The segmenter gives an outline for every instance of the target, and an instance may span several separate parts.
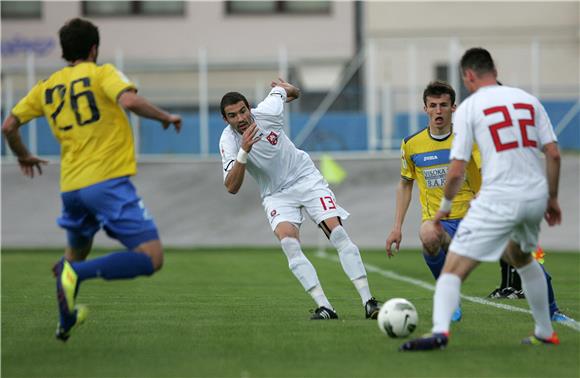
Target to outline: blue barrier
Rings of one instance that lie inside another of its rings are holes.
[[[366,114],[355,112],[333,112],[324,115],[313,132],[307,138],[301,148],[307,151],[366,151],[368,147],[368,137],[366,125]],[[161,155],[177,154],[196,155],[200,154],[201,150],[199,115],[193,112],[182,112],[183,126],[180,134],[176,134],[173,130],[163,131],[158,122],[146,119],[141,119],[139,150],[142,155],[152,154]],[[47,122],[43,117],[37,120],[37,131],[38,151],[39,155],[58,155],[60,150],[59,145],[52,135]],[[558,137],[562,149],[580,151],[580,114],[576,114],[569,125],[564,129]],[[225,124],[220,114],[214,113],[209,116],[209,154],[219,154],[219,139]],[[575,101],[544,101],[543,103],[555,128],[574,105]],[[409,127],[409,113],[397,113],[394,118],[394,131],[392,148],[397,149],[401,139],[411,134]],[[310,116],[310,113],[291,113],[291,135],[294,139],[305,126]],[[423,128],[427,123],[427,117],[422,112],[419,116],[419,127]],[[29,125],[25,125],[21,128],[24,142],[28,140]],[[2,155],[6,154],[4,141],[2,137]],[[377,120],[381,125],[381,119],[377,116]],[[378,130],[380,139],[382,130]]]

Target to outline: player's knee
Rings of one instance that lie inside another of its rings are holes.
[[[421,225],[419,236],[422,243],[424,249],[428,254],[433,255],[437,255],[442,245],[442,235],[430,221],[426,221]]]
[[[291,237],[284,237],[280,242],[282,249],[286,256],[290,265],[291,261],[295,261],[303,256],[300,243],[297,238]]]
[[[333,228],[330,235],[329,239],[331,243],[339,252],[346,249],[352,244],[353,244],[346,231],[343,227],[339,225]]]
[[[145,253],[151,260],[152,265],[154,269],[154,272],[158,271],[162,268],[164,261],[164,257],[163,248],[160,240],[152,240],[154,241],[149,241],[142,244],[135,248],[135,251]]]

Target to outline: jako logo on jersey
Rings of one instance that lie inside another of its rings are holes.
[[[273,218],[277,216],[278,214],[276,210],[275,209],[271,211],[270,214],[271,218]]]
[[[278,134],[271,132],[266,138],[270,144],[275,145],[278,143]]]

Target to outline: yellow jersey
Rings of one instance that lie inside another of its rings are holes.
[[[110,179],[135,174],[137,170],[136,164],[132,131],[124,109],[117,103],[118,97],[125,91],[136,87],[121,72],[117,71],[113,65],[107,64],[100,66],[91,62],[84,62],[73,66],[68,66],[54,73],[47,79],[36,84],[29,92],[12,110],[12,114],[23,124],[34,118],[45,116],[54,135],[61,145],[61,174],[60,185],[63,192],[80,189]]]
[[[432,137],[427,127],[419,132],[404,139],[401,145],[401,175],[403,179],[417,181],[419,189],[423,221],[432,219],[438,210],[443,196],[446,177],[450,161],[449,157],[454,133],[443,139],[439,140]],[[471,158],[466,168],[466,176],[459,192],[453,200],[450,216],[445,219],[460,219],[464,217],[469,207],[470,202],[481,187],[481,174],[479,168],[481,160],[478,148],[474,145]]]

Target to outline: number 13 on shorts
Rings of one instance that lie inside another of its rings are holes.
[[[332,210],[336,209],[336,205],[334,199],[330,196],[323,196],[325,197],[320,197],[319,199],[321,203],[322,207],[324,211],[328,210]]]

